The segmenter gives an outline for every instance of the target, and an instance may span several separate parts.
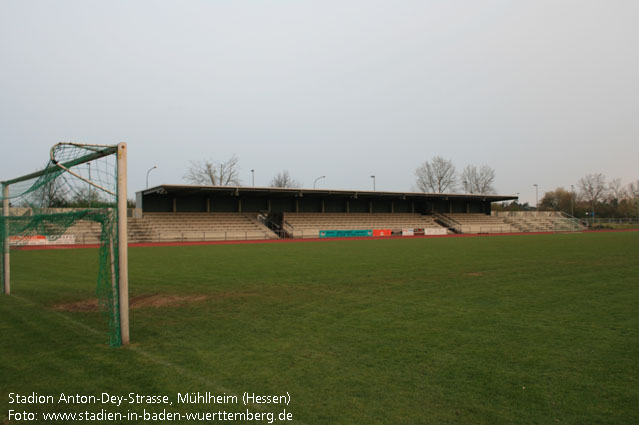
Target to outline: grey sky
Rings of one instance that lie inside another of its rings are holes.
[[[437,154],[453,160],[460,171],[466,164],[488,164],[497,170],[496,188],[500,194],[520,193],[523,201],[534,201],[533,183],[539,183],[540,192],[575,183],[586,173],[603,172],[608,178],[621,177],[625,183],[638,178],[639,92],[639,4],[636,0],[426,1],[238,1],[54,1],[0,0],[0,180],[32,171],[45,163],[49,147],[59,141],[129,144],[130,192],[144,188],[146,171],[156,163],[160,168],[151,173],[150,185],[181,183],[190,159],[225,159],[235,152],[240,159],[243,183],[251,184],[251,168],[256,169],[256,185],[267,185],[273,175],[285,168],[308,188],[316,176],[327,175],[320,186],[339,189],[371,189],[370,174],[376,174],[378,190],[410,190],[415,183],[414,170],[422,162]]]

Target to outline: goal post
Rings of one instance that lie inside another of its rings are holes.
[[[129,324],[127,212],[127,143],[115,145],[96,145],[62,142],[51,147],[47,165],[39,171],[2,182],[1,194],[3,210],[0,220],[0,240],[2,256],[2,290],[7,295],[11,294],[10,251],[11,244],[48,243],[57,243],[67,230],[81,220],[100,224],[99,251],[100,256],[97,285],[98,304],[108,318],[110,333],[110,346],[126,345],[130,342]]]
[[[119,315],[121,342],[124,345],[129,344],[129,308],[128,285],[128,242],[127,219],[127,147],[126,143],[121,143],[117,145],[117,199],[118,215],[117,219],[118,239],[118,251],[119,279],[118,283],[119,305]]]

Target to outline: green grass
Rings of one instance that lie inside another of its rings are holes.
[[[267,394],[290,393],[294,424],[627,424],[639,422],[639,232],[458,238],[142,248],[129,249],[131,294],[178,294],[207,295],[207,300],[180,306],[131,310],[131,348],[109,349],[104,321],[99,313],[59,312],[50,308],[55,304],[91,298],[95,290],[96,249],[12,252],[13,297],[0,296],[0,331],[4,342],[0,350],[0,424],[10,409],[26,407],[7,404],[9,392],[49,394],[69,393],[166,394],[174,400],[177,392],[208,391],[240,395],[245,391]],[[27,406],[30,411],[81,411],[102,406]],[[172,411],[218,411],[218,405],[174,405]],[[115,411],[160,410],[164,407],[139,405],[122,408],[103,406]],[[255,411],[280,411],[282,406],[249,407]]]

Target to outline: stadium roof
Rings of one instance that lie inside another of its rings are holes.
[[[273,197],[278,196],[316,197],[330,196],[334,197],[357,198],[369,199],[376,198],[398,198],[411,200],[426,199],[440,200],[469,199],[483,201],[495,202],[519,199],[516,195],[459,194],[448,194],[413,192],[401,192],[354,190],[314,189],[235,186],[178,185],[160,185],[137,192],[143,195],[158,194],[173,194],[179,196],[187,196],[197,194],[227,195],[269,196]]]

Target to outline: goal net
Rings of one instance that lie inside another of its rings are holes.
[[[11,293],[10,250],[21,246],[32,245],[58,245],[87,242],[75,240],[73,229],[86,228],[99,246],[99,263],[96,292],[100,309],[104,312],[108,322],[110,346],[118,346],[128,343],[128,294],[126,232],[126,144],[112,145],[92,145],[72,143],[58,143],[51,148],[48,159],[42,169],[30,174],[2,182],[2,214],[0,218],[0,246],[2,254],[1,268],[2,289],[5,294]]]

